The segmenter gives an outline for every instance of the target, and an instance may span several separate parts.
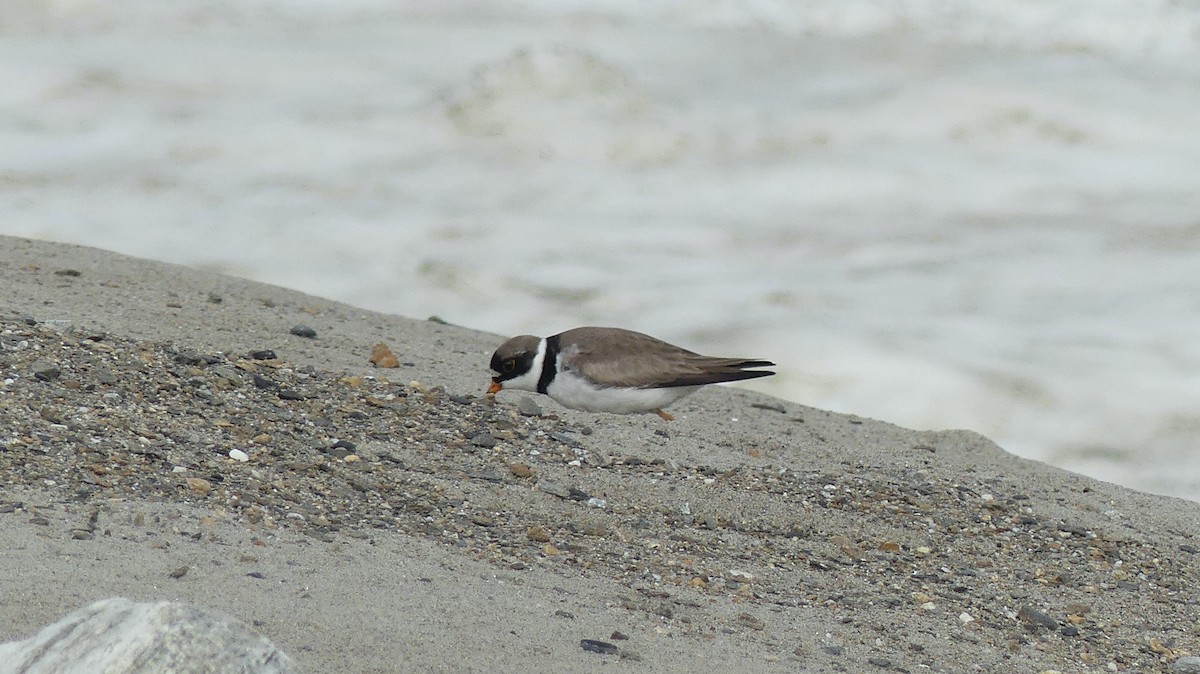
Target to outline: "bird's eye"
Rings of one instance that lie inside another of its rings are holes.
[[[516,366],[516,363],[514,359],[508,359],[503,362],[502,366],[505,373],[510,373],[514,371]]]

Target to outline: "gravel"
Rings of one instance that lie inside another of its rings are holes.
[[[1175,671],[1194,671],[1187,657],[1196,648],[1200,566],[1191,532],[1096,525],[1099,515],[1071,519],[1073,490],[1087,491],[1086,481],[1065,481],[1057,494],[1032,496],[1021,478],[967,473],[949,479],[919,463],[865,466],[759,461],[720,466],[655,455],[652,442],[634,450],[611,445],[568,420],[426,383],[389,381],[385,370],[374,376],[349,375],[288,363],[272,343],[252,352],[216,352],[181,343],[144,341],[6,318],[0,325],[0,484],[33,486],[91,516],[69,532],[74,541],[95,538],[97,514],[119,499],[163,500],[225,512],[249,530],[294,529],[323,544],[385,536],[419,537],[509,573],[554,573],[566,582],[602,578],[626,588],[613,603],[684,635],[731,634],[768,652],[768,660],[830,669],[952,672],[963,662],[986,662],[985,671],[1001,671],[1013,653],[1033,653],[1043,670],[1147,671],[1178,662]],[[836,634],[797,634],[788,629],[787,611],[801,611],[841,627]],[[45,523],[34,506],[0,496],[0,517]],[[600,655],[626,652],[610,643],[584,638],[582,649]],[[760,443],[741,447],[747,458],[782,450]],[[189,572],[183,565],[168,574],[177,581]],[[813,448],[837,442],[807,437]],[[854,419],[846,428],[871,428]],[[804,418],[794,424],[803,438]]]

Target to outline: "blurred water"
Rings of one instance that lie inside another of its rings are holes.
[[[755,387],[801,402],[921,428],[967,427],[985,433],[1012,451],[1146,490],[1200,499],[1200,1],[1008,0],[941,1],[400,3],[381,0],[233,1],[4,0],[0,13],[0,232],[86,244],[234,273],[389,312],[445,319],[502,333],[549,333],[579,324],[622,324],[710,353],[772,357],[782,372]]]

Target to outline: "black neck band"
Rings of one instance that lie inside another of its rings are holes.
[[[549,385],[554,378],[556,373],[557,358],[559,351],[559,335],[554,335],[546,339],[546,349],[541,371],[537,386],[538,393],[543,394],[547,394]]]

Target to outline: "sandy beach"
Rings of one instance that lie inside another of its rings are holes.
[[[437,321],[384,315],[259,283],[80,247],[0,236],[0,642],[23,638],[75,608],[108,596],[189,602],[225,611],[253,626],[310,672],[685,671],[923,672],[1169,671],[1178,659],[1200,651],[1196,613],[1200,595],[1200,504],[1140,493],[1013,456],[971,431],[919,432],[722,387],[705,390],[671,408],[677,417],[589,415],[507,393],[486,401],[487,358],[502,338]],[[394,351],[399,367],[377,368],[368,359],[379,342]]]

